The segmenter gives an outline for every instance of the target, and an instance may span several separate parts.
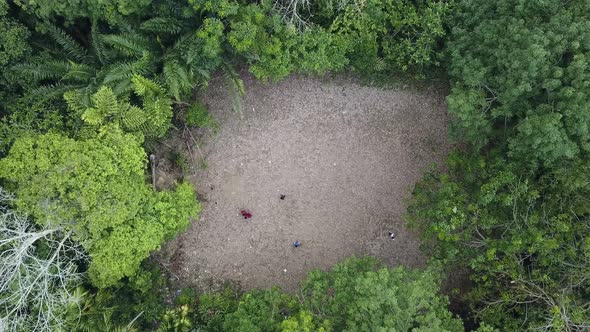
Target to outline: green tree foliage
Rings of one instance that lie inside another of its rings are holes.
[[[96,137],[79,140],[75,140],[56,134],[37,135],[19,138],[12,147],[7,158],[0,161],[0,176],[9,181],[17,196],[17,207],[29,214],[40,224],[58,224],[74,231],[76,239],[82,243],[93,259],[89,267],[89,275],[94,285],[101,287],[109,286],[124,276],[130,276],[134,274],[142,260],[165,241],[188,225],[189,218],[199,211],[195,196],[190,185],[181,183],[174,192],[154,192],[144,183],[145,154],[141,146],[141,140],[130,134],[124,134],[115,126],[104,126]]]
[[[426,270],[410,270],[403,267],[388,269],[373,259],[357,259],[353,258],[335,266],[331,271],[325,272],[318,270],[312,271],[300,289],[305,297],[305,307],[317,317],[322,317],[323,325],[335,331],[375,331],[379,330],[420,331],[463,331],[461,320],[453,318],[451,313],[446,308],[449,300],[438,295],[440,281],[436,269]]]
[[[344,2],[344,6],[335,4],[331,1],[319,1],[326,7],[317,9],[324,15],[331,17],[330,31],[349,40],[352,45],[347,55],[355,69],[364,74],[371,74],[381,71],[407,71],[411,69],[420,73],[429,67],[438,65],[442,57],[439,41],[445,34],[444,26],[451,7],[449,3],[444,1],[421,1],[413,2],[405,0],[369,0]]]
[[[190,95],[194,86],[207,81],[211,72],[221,63],[219,38],[221,38],[222,25],[214,19],[206,20],[203,26],[197,32],[191,31],[181,34],[183,22],[167,17],[156,17],[144,22],[139,29],[129,29],[125,32],[108,34],[100,33],[97,24],[93,25],[83,43],[75,39],[64,30],[53,26],[48,27],[48,34],[56,43],[47,47],[48,51],[60,54],[59,59],[20,64],[13,67],[14,72],[37,81],[42,86],[31,91],[36,98],[61,97],[65,92],[76,90],[84,105],[90,107],[90,97],[102,86],[109,86],[117,96],[126,98],[134,91],[134,77],[141,75],[164,86],[163,93],[179,101]],[[91,45],[85,48],[84,44]]]
[[[11,101],[6,110],[8,114],[0,120],[0,156],[5,156],[13,142],[19,137],[28,133],[35,132],[43,133],[50,132],[69,132],[80,119],[75,118],[52,103],[24,98],[19,98]]]
[[[133,79],[136,95],[144,97],[143,108],[131,104],[124,100],[118,100],[112,90],[107,87],[102,87],[92,97],[92,107],[86,108],[79,101],[81,97],[78,91],[70,91],[64,94],[70,109],[76,112],[86,126],[81,131],[83,135],[88,135],[90,128],[94,132],[108,124],[113,124],[127,132],[141,134],[147,137],[161,137],[167,132],[172,115],[172,108],[169,100],[158,85],[151,81],[137,75]]]
[[[221,18],[226,18],[237,13],[240,3],[235,0],[188,0],[188,3],[192,5],[193,9],[196,10],[202,14],[207,13],[213,13]]]
[[[258,78],[264,80],[270,79],[279,80],[294,72],[314,73],[321,74],[327,71],[337,71],[343,69],[348,62],[345,53],[347,49],[347,45],[344,39],[332,34],[320,27],[312,27],[301,33],[292,25],[285,25],[280,16],[275,14],[269,14],[271,8],[260,5],[251,4],[239,8],[238,13],[231,20],[229,26],[230,30],[227,36],[229,43],[237,54],[245,58],[249,65],[250,71]]]
[[[278,80],[294,72],[301,72],[309,74],[321,74],[327,71],[339,71],[344,69],[349,63],[362,74],[372,74],[377,72],[412,71],[421,73],[432,66],[438,65],[441,58],[440,38],[445,35],[444,24],[451,7],[449,3],[441,1],[427,1],[416,4],[404,0],[342,2],[342,5],[335,6],[328,2],[318,2],[311,10],[320,17],[314,22],[314,15],[310,15],[307,27],[301,30],[289,19],[287,24],[280,11],[274,11],[269,2],[241,6],[231,18],[229,25],[230,30],[227,37],[236,54],[244,57],[250,66],[250,70],[257,78]],[[291,5],[296,1],[290,1]]]
[[[63,17],[72,21],[77,18],[105,19],[111,23],[119,23],[124,20],[129,16],[144,13],[153,0],[77,0],[64,2],[60,1],[56,2],[51,0],[14,0],[14,2],[25,10],[38,16],[43,19],[56,19]]]
[[[450,5],[444,2],[428,2],[415,5],[404,0],[382,2],[374,1],[362,2],[362,6],[350,4],[333,13],[333,24],[310,24],[302,31],[284,20],[271,1],[264,1],[258,4],[242,4],[232,1],[215,2],[198,0],[189,2],[193,7],[146,2],[138,4],[146,14],[139,23],[112,23],[107,30],[99,24],[104,17],[89,16],[94,23],[91,28],[79,30],[44,25],[41,29],[46,31],[59,47],[49,47],[50,51],[58,55],[57,59],[45,62],[20,65],[15,68],[18,73],[30,76],[43,84],[43,88],[34,90],[38,96],[47,96],[51,90],[56,97],[71,89],[82,89],[87,105],[99,86],[110,86],[119,97],[131,91],[130,77],[137,74],[150,78],[164,86],[168,94],[177,101],[187,98],[195,85],[205,85],[214,70],[227,68],[223,64],[236,58],[245,60],[249,65],[250,70],[257,78],[278,80],[294,72],[313,74],[344,70],[352,58],[353,67],[364,73],[385,70],[421,70],[439,61],[438,39],[445,34],[442,26]],[[23,7],[30,11],[34,6],[47,7],[41,3],[35,2],[33,7]],[[157,16],[147,16],[148,12],[158,12]],[[102,2],[99,6],[111,6]],[[70,18],[79,16],[71,13]]]
[[[587,306],[589,301],[588,246],[588,181],[590,177],[588,156],[590,71],[586,57],[590,50],[590,8],[587,1],[459,1],[456,7],[451,37],[448,47],[450,74],[454,83],[448,100],[450,112],[454,115],[452,133],[471,145],[449,158],[449,173],[430,173],[416,186],[409,210],[409,220],[422,231],[426,246],[439,258],[454,267],[458,265],[471,270],[474,288],[470,295],[476,317],[503,330],[581,331],[587,329],[590,316]]]
[[[9,68],[30,55],[31,51],[31,47],[28,43],[30,33],[28,29],[18,21],[13,19],[7,15],[9,7],[5,0],[0,0],[0,118],[6,114],[6,109],[12,100],[12,95],[14,92],[14,88],[7,79],[6,73]]]
[[[452,158],[450,174],[431,173],[415,188],[413,203],[409,210],[411,221],[421,229],[427,240],[434,241],[437,257],[451,263],[463,262],[472,270],[475,287],[472,293],[475,307],[481,319],[507,330],[543,329],[550,330],[582,330],[590,319],[590,313],[584,308],[589,299],[588,294],[589,284],[588,258],[590,254],[590,232],[587,226],[590,221],[588,205],[590,166],[588,162],[571,164],[570,167],[550,172],[537,179],[525,176],[503,159],[488,165],[481,157],[473,161],[462,158]]]
[[[5,17],[0,7],[0,70],[4,71],[9,66],[15,63],[30,53],[31,49],[27,42],[30,35],[28,29],[18,22],[9,18]]]
[[[490,142],[495,145],[508,145],[508,156],[533,166],[541,165],[550,166],[590,151],[590,113],[586,111],[590,99],[590,67],[587,60],[590,49],[590,4],[586,1],[459,1],[448,49],[450,64],[449,72],[455,84],[449,99],[449,109],[456,117],[456,137],[466,137],[478,149]]]
[[[53,26],[47,26],[48,35],[54,43],[47,45],[45,49],[49,52],[59,54],[59,57],[47,57],[33,62],[18,64],[12,68],[15,74],[27,77],[37,83],[29,89],[33,97],[37,99],[62,98],[63,94],[69,91],[77,91],[80,102],[89,108],[91,104],[91,96],[102,86],[110,86],[118,96],[127,96],[132,90],[131,78],[134,74],[143,75],[149,74],[153,70],[150,55],[146,52],[134,57],[129,55],[121,56],[112,49],[108,49],[103,36],[98,31],[98,25],[93,25],[88,41],[90,47],[86,48],[63,29]]]
[[[196,310],[195,320],[207,331],[223,331],[224,318],[226,314],[233,313],[236,309],[240,296],[232,287],[226,286],[221,291],[202,294],[199,296],[198,303]]]
[[[200,102],[195,102],[187,109],[184,118],[184,122],[189,126],[194,126],[202,128],[209,128],[216,129],[218,128],[218,124],[214,118],[209,112],[206,105]]]
[[[202,295],[199,305],[207,307],[200,312],[217,313],[213,318],[209,315],[205,316],[207,321],[222,322],[222,329],[216,329],[209,325],[211,331],[378,331],[382,330],[409,331],[463,331],[462,322],[454,317],[446,308],[448,300],[438,294],[440,282],[436,269],[418,270],[411,270],[403,268],[389,269],[383,266],[374,259],[366,258],[362,259],[350,258],[337,265],[330,272],[312,271],[301,287],[299,300],[292,295],[285,294],[275,288],[250,292],[243,295],[236,304],[232,304],[218,295]]]
[[[423,76],[442,62],[444,44],[453,86],[448,101],[455,136],[468,142],[472,148],[449,159],[449,173],[430,173],[416,188],[408,216],[438,258],[452,267],[459,265],[473,272],[472,306],[479,319],[503,330],[584,330],[588,321],[588,192],[590,136],[589,99],[590,7],[587,1],[545,1],[421,0],[278,0],[274,1],[208,0],[77,0],[61,1],[37,0],[0,1],[0,156],[0,178],[17,196],[15,207],[34,221],[33,230],[56,228],[90,253],[90,265],[61,257],[63,264],[88,275],[93,285],[83,295],[64,287],[83,304],[82,311],[70,310],[75,330],[104,331],[125,327],[136,318],[140,330],[157,328],[153,321],[161,318],[160,330],[183,331],[201,327],[213,331],[373,331],[378,330],[459,331],[462,324],[446,310],[447,299],[438,295],[440,270],[387,269],[372,260],[347,260],[329,272],[313,271],[302,285],[298,298],[275,289],[254,291],[241,296],[233,292],[201,295],[197,306],[191,301],[180,301],[175,308],[166,308],[161,301],[162,278],[139,267],[147,256],[184,227],[199,208],[190,185],[181,183],[173,192],[155,192],[145,183],[146,155],[142,147],[144,138],[161,138],[169,129],[173,110],[185,111],[187,124],[206,125],[212,120],[193,98],[194,88],[206,86],[215,70],[223,71],[238,95],[244,90],[235,68],[245,62],[253,75],[262,80],[279,80],[293,73],[320,74],[351,69],[370,76],[409,71]],[[445,41],[445,25],[453,29],[449,42]],[[482,324],[481,331],[493,331],[492,327]]]
[[[323,326],[318,326],[314,323],[312,314],[305,310],[301,310],[297,315],[289,317],[282,322],[281,327],[282,332],[325,332],[328,330]]]
[[[280,331],[282,322],[284,318],[289,312],[293,312],[297,310],[299,306],[298,301],[291,296],[282,292],[277,288],[264,290],[256,291],[243,295],[239,301],[235,311],[226,315],[223,319],[223,331],[230,331],[243,332],[250,331]]]
[[[89,290],[80,289],[82,301],[81,309],[70,312],[71,320],[69,331],[92,332],[111,332],[117,327],[126,332],[137,331],[149,331],[153,329],[166,313],[168,308],[163,300],[167,289],[171,286],[165,275],[158,270],[154,262],[146,259],[134,276],[121,280],[114,286],[93,292]]]

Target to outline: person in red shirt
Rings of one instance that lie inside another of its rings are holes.
[[[240,213],[244,218],[244,219],[248,219],[252,218],[252,214],[247,210],[241,210]]]

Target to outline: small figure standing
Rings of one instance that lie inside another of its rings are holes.
[[[389,237],[391,240],[395,240],[396,236],[396,234],[392,232],[389,232]]]
[[[244,218],[244,219],[248,219],[252,218],[252,214],[247,210],[241,210],[240,213]]]
[[[293,244],[295,248],[297,248],[301,246],[301,242],[299,241],[295,241]]]

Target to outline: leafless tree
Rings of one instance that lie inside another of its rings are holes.
[[[311,15],[310,10],[313,0],[274,0],[274,9],[279,12],[285,22],[290,23],[297,27],[300,31],[306,28],[309,24],[308,20]],[[364,7],[365,0],[325,0],[322,5],[330,7],[337,11],[342,10],[349,5],[353,5],[360,12],[362,7]]]
[[[62,330],[64,322],[64,314],[67,308],[75,307],[80,301],[73,290],[79,285],[83,277],[78,271],[78,263],[88,258],[81,247],[71,240],[71,231],[67,231],[57,226],[50,225],[39,227],[29,220],[26,216],[16,212],[9,206],[12,197],[0,187],[0,331],[18,331],[26,330],[39,331],[49,331]]]
[[[296,26],[299,30],[303,30],[308,24],[307,19],[303,16],[301,12],[305,10],[309,10],[311,4],[311,0],[275,0],[274,5],[274,9],[278,11],[281,14],[283,21],[290,23]]]

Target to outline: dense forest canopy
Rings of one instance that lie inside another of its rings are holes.
[[[0,331],[112,331],[116,330],[205,331],[459,331],[465,329],[484,331],[582,331],[590,329],[590,2],[583,0],[259,0],[104,0],[98,1],[0,0],[0,280]],[[244,293],[228,287],[216,293],[197,294],[187,287],[169,304],[164,301],[168,278],[147,258],[164,243],[179,234],[201,210],[192,185],[181,181],[167,191],[155,191],[147,181],[148,157],[157,141],[173,127],[201,125],[211,120],[194,93],[218,73],[226,79],[238,101],[245,88],[237,70],[244,67],[255,77],[270,84],[295,73],[319,75],[329,72],[349,72],[373,80],[449,78],[451,88],[447,100],[451,121],[450,136],[456,144],[444,172],[432,171],[416,184],[408,207],[407,222],[419,231],[430,262],[425,269],[387,268],[372,259],[349,259],[327,272],[313,271],[300,286],[301,297],[272,288]],[[448,310],[449,299],[440,293],[443,276],[458,269],[469,274],[473,288],[455,299],[468,307],[461,318]]]
[[[590,6],[584,1],[503,1],[489,2],[465,1],[456,3],[447,49],[449,73],[453,86],[448,99],[450,112],[456,116],[452,133],[457,139],[470,143],[469,149],[456,152],[449,159],[450,171],[446,174],[430,174],[415,189],[414,201],[410,208],[410,221],[423,230],[425,238],[436,241],[433,247],[436,257],[452,263],[468,264],[476,285],[472,293],[474,309],[479,318],[507,330],[535,329],[576,331],[588,329],[588,181],[589,177],[588,138],[590,85],[588,56],[590,49]]]

